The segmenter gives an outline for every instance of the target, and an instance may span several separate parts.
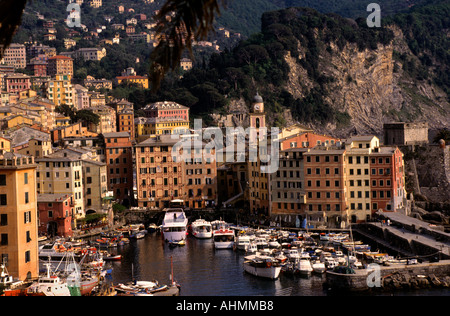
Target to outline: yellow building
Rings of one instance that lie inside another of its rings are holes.
[[[71,77],[68,75],[59,75],[57,74],[54,79],[51,80],[46,83],[46,97],[51,101],[57,106],[64,104],[74,106],[73,88],[71,82]]]
[[[2,137],[0,137],[0,153],[6,152],[10,152],[11,150],[11,141],[9,139]]]
[[[38,165],[36,179],[37,177],[37,189],[38,193],[63,194],[68,194],[71,198],[71,203],[74,208],[74,213],[71,218],[76,219],[83,218],[85,214],[84,200],[82,158],[72,158],[62,155],[61,157],[57,152],[43,158],[35,159]]]
[[[12,276],[24,280],[27,278],[34,278],[38,277],[38,235],[37,230],[38,226],[37,211],[36,177],[36,165],[33,157],[25,156],[13,153],[6,153],[0,156],[0,261],[4,263]]]
[[[144,141],[152,135],[184,134],[189,132],[189,127],[190,125],[188,120],[177,118],[169,118],[171,117],[161,118],[154,117],[148,118],[143,117],[139,117],[135,119],[135,137],[138,142]]]
[[[140,76],[134,75],[136,76],[122,76],[116,77],[116,84],[119,85],[122,83],[135,84],[142,86],[142,88],[147,89],[149,88],[149,82],[148,77],[144,76]]]
[[[370,156],[375,147],[379,147],[380,140],[375,136],[371,135],[372,136],[354,136],[346,140],[345,139],[346,159],[346,166],[345,170],[347,178],[346,184],[348,213],[349,218],[353,218],[357,221],[365,221],[371,218],[371,193]]]

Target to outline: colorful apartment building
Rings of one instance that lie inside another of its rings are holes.
[[[130,84],[135,84],[139,85],[144,89],[148,89],[149,87],[149,80],[147,76],[141,76],[136,75],[132,76],[119,76],[115,78],[115,82],[118,86],[119,85],[123,83]]]
[[[131,109],[124,109],[117,111],[117,131],[120,132],[127,132],[129,133],[132,140],[136,139],[135,138],[135,126],[134,111]]]
[[[71,196],[67,194],[38,194],[37,201],[37,205],[39,216],[39,234],[50,236],[70,237],[73,235],[71,214],[73,213],[71,201]]]
[[[84,218],[85,214],[83,178],[83,166],[82,159],[80,158],[69,157],[67,153],[56,152],[45,157],[36,159],[38,165],[36,174],[37,182],[37,190],[38,194],[66,194],[70,196],[70,200],[73,211],[71,215],[73,220]]]
[[[17,93],[23,91],[29,90],[31,87],[31,78],[28,76],[23,74],[17,73],[15,74],[11,74],[7,75],[4,79],[6,84],[6,91],[10,93]]]
[[[103,134],[105,146],[105,152],[107,168],[108,186],[108,190],[113,192],[113,196],[123,205],[130,205],[134,201],[133,184],[133,150],[131,138],[129,132],[113,132]]]
[[[64,104],[71,106],[74,106],[74,102],[73,89],[71,82],[71,76],[67,75],[56,74],[54,79],[52,79],[46,83],[46,97],[57,106]]]
[[[175,102],[167,101],[158,102],[147,105],[143,110],[145,112],[146,116],[152,118],[152,117],[180,119],[189,121],[189,108]]]
[[[397,146],[381,146],[373,151],[370,157],[370,173],[371,195],[371,201],[372,205],[371,212],[372,214],[380,210],[385,211],[396,211],[405,207],[404,202],[406,198],[405,183],[405,167],[403,159],[403,154]]]
[[[271,200],[271,215],[299,215],[304,217],[306,200],[305,196],[304,173],[304,164],[303,154],[308,150],[301,148],[292,148],[280,152],[279,170],[270,176]]]
[[[311,132],[303,132],[291,135],[290,135],[280,139],[280,146],[281,150],[285,150],[291,148],[312,148],[319,145],[331,146],[334,145],[340,141],[340,139],[325,135],[318,134]]]
[[[178,199],[183,200],[185,206],[194,209],[200,209],[208,207],[214,207],[217,203],[217,170],[215,160],[215,151],[211,150],[208,154],[208,149],[204,147],[204,143],[200,142],[202,149],[190,149],[189,140],[181,147],[178,140],[173,138],[169,135],[152,136],[136,146],[137,195],[139,207],[160,208],[168,207],[171,200]],[[175,153],[171,152],[176,144]]]
[[[172,154],[172,148],[179,140],[172,139],[170,135],[161,135],[152,137],[136,145],[136,168],[137,202],[139,207],[152,208],[158,209],[168,207],[171,200],[178,199],[183,196],[182,192],[184,185],[182,181],[183,177],[183,172],[180,161],[174,160]]]
[[[4,263],[11,275],[21,280],[39,277],[38,256],[38,229],[37,206],[36,181],[36,165],[33,157],[12,153],[5,153],[0,156],[0,262]]]
[[[304,153],[304,179],[306,198],[305,217],[309,225],[332,227],[341,227],[348,204],[347,204],[345,162],[346,158],[345,154],[345,150],[338,147],[324,147],[318,146]]]
[[[12,66],[16,69],[25,69],[27,64],[26,48],[24,44],[11,43],[5,50],[3,56],[2,63],[6,64],[7,65]]]
[[[67,56],[59,55],[47,59],[47,75],[51,76],[52,77],[56,76],[57,74],[73,76],[74,72],[73,71],[73,59]]]

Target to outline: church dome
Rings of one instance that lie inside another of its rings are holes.
[[[259,94],[258,91],[257,93],[254,97],[253,101],[255,102],[253,103],[263,103],[263,99],[262,98]]]

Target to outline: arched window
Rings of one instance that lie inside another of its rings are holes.
[[[260,119],[258,118],[256,118],[256,128],[260,128]]]

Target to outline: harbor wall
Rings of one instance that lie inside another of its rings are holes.
[[[446,288],[450,287],[450,260],[441,260],[443,261],[432,263],[426,263],[411,265],[379,266],[379,271],[365,269],[355,270],[356,274],[343,274],[330,271],[326,271],[326,287],[332,291],[336,290],[353,292],[360,291],[398,289],[400,288],[407,289],[414,289],[434,287],[439,287]],[[379,277],[379,287],[375,286],[369,286],[371,282],[377,284],[376,277]]]

